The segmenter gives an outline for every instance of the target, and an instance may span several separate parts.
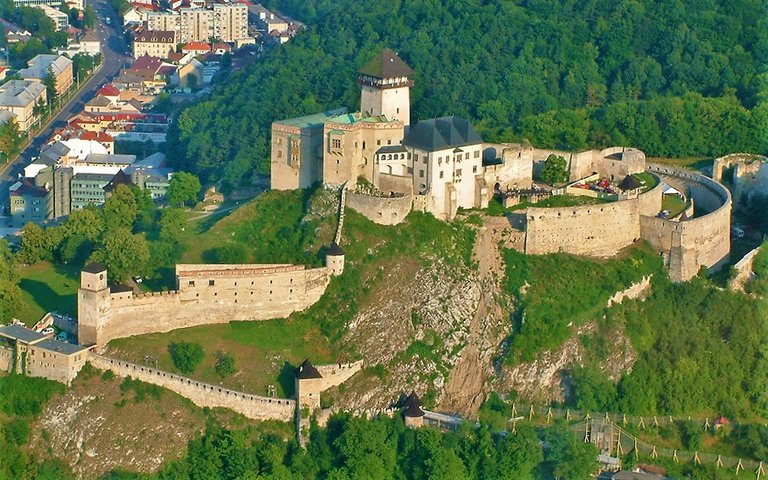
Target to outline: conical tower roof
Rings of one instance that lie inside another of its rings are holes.
[[[296,375],[298,379],[316,379],[323,378],[319,372],[311,363],[308,359],[305,359],[303,363],[299,366],[297,370]]]
[[[413,74],[413,70],[391,49],[385,48],[378,55],[359,70],[360,74],[379,79],[401,77],[408,77]]]

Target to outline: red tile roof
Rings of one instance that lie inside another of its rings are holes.
[[[111,96],[119,96],[120,92],[115,86],[111,84],[106,84],[108,85],[104,85],[97,93],[97,97],[99,95],[110,97]]]
[[[201,42],[191,42],[186,44],[182,47],[182,51],[198,51],[207,52],[211,50],[211,46],[205,43]]]
[[[114,141],[113,137],[105,132],[99,132],[85,131],[81,133],[79,138],[82,140],[89,140],[96,141],[102,143],[111,143]]]

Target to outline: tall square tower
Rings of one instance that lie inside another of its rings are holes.
[[[372,116],[383,115],[389,120],[401,120],[405,125],[410,125],[410,103],[409,92],[413,82],[410,77],[413,73],[412,69],[393,51],[385,48],[379,55],[359,70],[358,80],[361,86],[361,112]]]

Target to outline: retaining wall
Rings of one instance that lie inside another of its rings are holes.
[[[749,252],[740,260],[734,265],[734,270],[736,274],[730,281],[729,284],[730,288],[737,290],[743,290],[744,286],[754,277],[753,267],[755,259],[762,248],[758,247]]]
[[[242,414],[248,418],[258,420],[278,420],[288,422],[294,418],[296,404],[294,400],[266,397],[248,394],[201,382],[160,370],[142,366],[104,356],[98,355],[91,352],[88,359],[94,367],[104,370],[111,370],[117,375],[123,377],[129,376],[135,379],[171,390],[188,399],[200,407],[220,407],[227,408]]]
[[[407,195],[400,197],[380,197],[367,195],[350,191],[347,194],[347,206],[356,211],[375,223],[383,225],[395,225],[401,223],[412,209],[413,199],[412,195]]]

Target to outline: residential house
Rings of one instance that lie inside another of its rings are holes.
[[[169,54],[175,49],[176,41],[176,33],[173,31],[167,31],[145,30],[134,38],[133,49],[134,60],[144,56],[167,58]]]
[[[7,69],[5,66],[1,66],[0,64],[0,81],[5,80],[7,73]]]
[[[123,72],[141,78],[142,92],[155,93],[160,93],[165,88],[176,68],[173,64],[164,63],[159,57],[143,56],[138,58],[130,68],[123,70]],[[117,84],[118,80],[112,83]]]
[[[6,110],[16,115],[15,119],[21,131],[25,132],[40,118],[35,107],[41,104],[45,104],[47,99],[45,86],[37,81],[19,80],[12,80],[0,85],[0,110]]]
[[[211,45],[203,42],[196,41],[184,44],[181,49],[183,53],[191,53],[195,55],[203,55],[211,52]]]
[[[123,25],[125,26],[133,24],[141,24],[145,20],[145,16],[140,13],[138,9],[132,7],[124,13],[122,17],[123,19]]]
[[[205,84],[203,75],[204,65],[196,59],[192,59],[192,61],[179,67],[177,71],[177,74],[174,79],[175,84],[182,88],[200,88]]]
[[[68,58],[61,55],[47,54],[40,54],[28,61],[28,68],[19,70],[18,74],[25,80],[36,81],[43,83],[50,74],[54,75],[57,95],[60,95],[67,91],[72,85],[74,80],[73,71],[73,62]]]

